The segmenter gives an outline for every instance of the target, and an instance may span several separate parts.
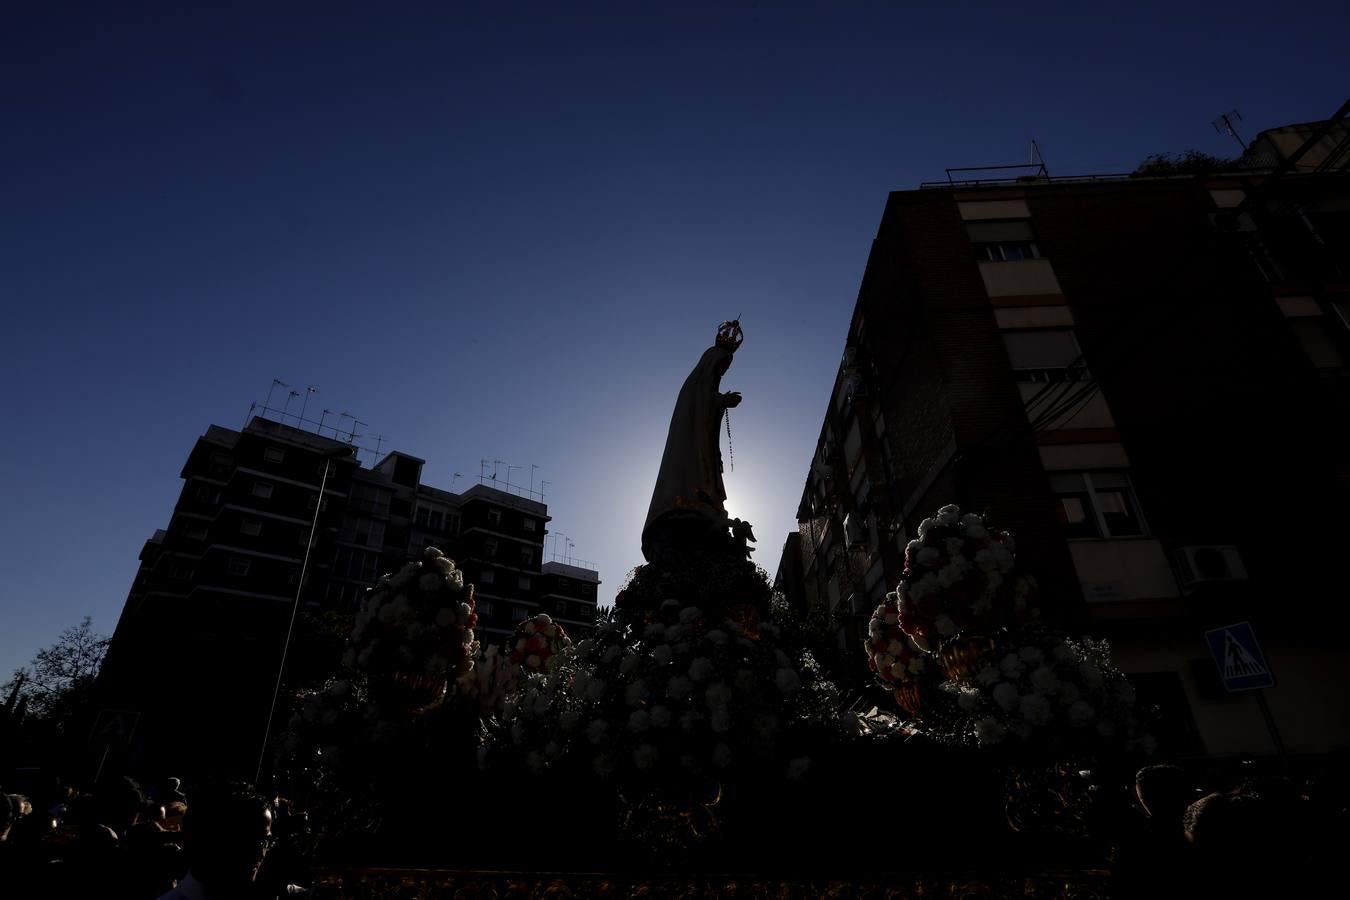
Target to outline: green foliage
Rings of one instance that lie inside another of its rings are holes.
[[[1235,166],[1235,160],[1216,157],[1194,149],[1190,149],[1180,154],[1154,154],[1146,157],[1131,175],[1138,177],[1155,177],[1179,175],[1199,175],[1232,170]]]

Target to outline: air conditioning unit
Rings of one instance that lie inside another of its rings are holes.
[[[1249,213],[1238,211],[1221,211],[1210,214],[1211,222],[1217,230],[1227,233],[1252,232],[1256,231],[1256,225]]]
[[[1180,547],[1179,561],[1184,589],[1203,584],[1240,582],[1249,579],[1236,546],[1228,545],[1194,545]]]

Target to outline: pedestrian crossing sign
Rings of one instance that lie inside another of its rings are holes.
[[[1269,665],[1258,643],[1251,625],[1247,621],[1207,631],[1205,635],[1209,648],[1218,668],[1221,681],[1228,692],[1234,692],[1273,687],[1275,682]]]

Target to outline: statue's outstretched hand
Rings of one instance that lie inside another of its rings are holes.
[[[740,392],[728,392],[722,394],[722,402],[725,408],[735,408],[741,403],[742,399]]]

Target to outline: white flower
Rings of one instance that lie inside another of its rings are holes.
[[[657,761],[658,755],[657,749],[653,745],[644,743],[634,750],[633,755],[633,759],[635,767],[641,770],[651,769]]]
[[[688,670],[688,677],[694,681],[702,681],[716,674],[716,668],[712,661],[705,657],[697,657],[691,663]]]
[[[968,538],[981,541],[988,539],[988,531],[986,527],[978,523],[969,524],[965,526],[964,533]]]
[[[951,556],[955,556],[961,553],[964,547],[964,542],[961,538],[951,537],[945,540],[945,546],[947,553]]]
[[[645,732],[651,726],[651,718],[649,713],[644,710],[635,710],[630,714],[627,727],[630,732],[637,733]]]
[[[1003,726],[992,718],[985,717],[975,723],[975,734],[979,744],[993,744],[1001,741],[1006,732]]]
[[[1029,665],[1034,666],[1040,664],[1044,658],[1042,651],[1038,648],[1033,646],[1024,646],[1018,652],[1020,659]]]
[[[1058,693],[1061,704],[1071,704],[1082,695],[1078,687],[1070,682],[1060,682]]]
[[[730,704],[732,697],[732,691],[725,683],[719,681],[711,684],[705,691],[705,703],[710,710],[724,709]]]
[[[992,685],[998,681],[1000,677],[1000,670],[991,665],[985,665],[976,676],[976,680],[983,686],[987,687]]]
[[[699,722],[704,721],[705,717],[699,712],[693,710],[689,710],[680,715],[680,723],[682,730],[688,733],[693,731]]]
[[[608,777],[613,774],[615,767],[613,759],[609,754],[602,753],[596,756],[592,765],[593,772],[598,776],[604,778]]]
[[[732,726],[732,721],[729,709],[725,707],[720,707],[712,710],[709,721],[710,729],[716,733],[724,733],[730,730]]]
[[[1067,713],[1070,724],[1076,727],[1083,727],[1090,723],[1095,716],[1095,710],[1085,701],[1079,700],[1069,706]]]
[[[688,698],[692,691],[692,682],[687,678],[681,675],[676,675],[670,679],[667,685],[667,696],[673,700],[682,700]]]
[[[998,683],[993,690],[992,695],[995,702],[1000,708],[1006,711],[1010,711],[1018,704],[1018,692],[1016,686],[1006,681]]]
[[[714,629],[707,632],[705,636],[706,640],[715,645],[724,645],[729,639],[728,633],[720,629]]]
[[[431,572],[427,572],[418,579],[418,588],[423,591],[429,592],[435,590],[441,583],[442,579],[439,573]]]
[[[938,523],[932,518],[927,518],[921,521],[917,529],[917,534],[920,541],[925,540],[928,534]]]
[[[659,666],[663,667],[671,663],[673,659],[673,651],[669,645],[663,644],[657,646],[652,652],[653,661]]]
[[[906,551],[911,554],[915,554],[924,546],[921,540],[910,540],[906,545]]]
[[[561,729],[566,732],[574,731],[580,722],[580,714],[573,710],[568,710],[561,713],[559,717],[559,724]]]
[[[621,675],[630,675],[637,670],[641,661],[640,657],[634,652],[628,651],[624,655],[619,667]]]
[[[652,726],[658,728],[666,728],[670,726],[673,720],[673,716],[669,708],[663,705],[658,705],[653,707],[650,713],[650,721]]]
[[[940,559],[940,554],[937,549],[930,547],[925,547],[917,554],[916,562],[920,565],[928,567],[934,567]]]
[[[1046,665],[1040,665],[1031,673],[1030,682],[1034,690],[1046,694],[1053,693],[1059,688],[1059,680],[1052,668]]]
[[[644,680],[638,680],[627,685],[625,689],[625,701],[628,706],[638,706],[649,696],[649,689]]]
[[[713,764],[720,768],[726,768],[731,764],[732,758],[731,748],[725,743],[718,743],[713,750],[712,758]]]
[[[702,617],[702,613],[699,608],[690,606],[682,609],[679,615],[679,621],[683,624],[689,624]]]
[[[794,781],[800,780],[810,768],[810,758],[806,756],[800,756],[792,759],[789,763],[787,769],[787,776],[789,780]]]
[[[1024,719],[1032,725],[1042,725],[1050,721],[1052,714],[1052,709],[1050,703],[1043,695],[1036,693],[1021,696],[1019,703],[1019,711]]]
[[[997,570],[998,564],[993,553],[989,549],[985,548],[976,552],[974,559],[976,565],[987,573],[993,572]]]
[[[588,741],[592,744],[599,744],[605,739],[608,729],[608,724],[605,720],[597,719],[589,723],[586,730],[586,734]]]
[[[608,689],[608,685],[603,679],[593,676],[587,685],[586,694],[586,699],[598,702],[604,698]]]
[[[939,633],[944,637],[950,637],[956,634],[958,630],[956,624],[946,613],[937,616],[935,623]]]
[[[1099,736],[1106,739],[1112,738],[1116,732],[1116,727],[1115,723],[1109,720],[1102,720],[1097,723],[1096,730]]]
[[[980,697],[979,691],[973,688],[965,687],[961,687],[957,694],[957,702],[959,707],[964,711],[968,712],[973,711],[978,704]]]
[[[779,668],[776,673],[775,678],[775,682],[782,693],[786,696],[791,696],[794,692],[800,688],[801,683],[798,675],[792,668]]]
[[[1074,659],[1074,649],[1068,644],[1064,642],[1059,642],[1052,650],[1051,654],[1056,663],[1066,663]]]
[[[1003,675],[1010,680],[1019,678],[1026,668],[1018,656],[1010,653],[1004,657],[1000,664],[1000,668]]]
[[[613,644],[605,650],[601,657],[601,664],[609,664],[614,662],[622,652],[622,648],[619,644]]]
[[[1078,669],[1085,685],[1090,688],[1094,688],[1101,685],[1103,678],[1101,670],[1094,664],[1088,661],[1085,661],[1079,664]]]
[[[734,687],[739,691],[743,693],[748,693],[753,689],[755,682],[754,672],[746,668],[741,668],[736,671],[733,681]]]
[[[663,639],[665,632],[665,626],[660,623],[651,623],[646,626],[643,634],[643,638],[649,641]]]
[[[940,525],[948,526],[957,524],[960,519],[960,507],[951,503],[940,508],[938,512],[937,520]]]

